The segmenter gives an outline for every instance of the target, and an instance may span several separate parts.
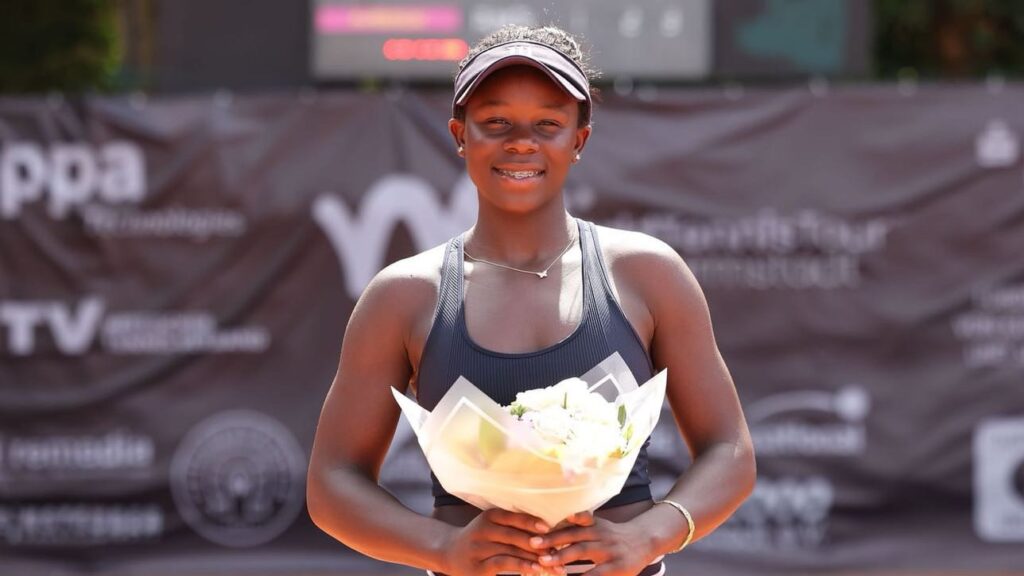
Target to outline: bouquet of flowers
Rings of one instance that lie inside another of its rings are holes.
[[[619,354],[614,353],[583,376],[564,380],[552,386],[521,392],[510,406],[499,405],[461,376],[431,412],[393,389],[393,393],[415,434],[431,468],[446,491],[482,509],[497,508],[534,515],[553,527],[573,513],[595,510],[619,492],[631,471],[640,447],[656,426],[664,399],[667,373],[664,369],[640,387]]]

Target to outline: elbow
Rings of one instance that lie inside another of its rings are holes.
[[[323,500],[321,492],[322,488],[321,483],[314,468],[311,466],[307,474],[306,487],[306,503],[307,513],[312,523],[322,530],[326,531],[324,524],[325,522]]]
[[[354,496],[350,491],[355,479],[347,468],[336,463],[325,463],[317,464],[315,457],[307,470],[306,487],[306,507],[308,516],[315,526],[332,537],[345,543],[354,528],[350,515],[340,512],[351,509],[350,502]]]
[[[753,492],[756,486],[757,470],[756,458],[752,442],[748,436],[745,440],[737,445],[735,453],[736,461],[737,476],[739,483],[741,501],[746,500]]]
[[[307,473],[306,484],[306,503],[307,513],[313,524],[323,531],[333,536],[337,528],[337,515],[333,513],[338,506],[337,500],[342,496],[336,492],[331,490],[329,472],[322,467],[311,462]]]

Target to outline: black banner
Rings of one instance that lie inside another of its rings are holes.
[[[269,571],[417,572],[364,559],[318,531],[304,513],[305,468],[319,410],[335,370],[342,333],[355,299],[376,272],[390,262],[441,243],[474,223],[477,197],[446,130],[450,96],[442,92],[337,93],[292,96],[208,97],[144,100],[128,98],[0,100],[0,572],[7,574]],[[766,574],[841,570],[1024,570],[1024,169],[1020,147],[1024,101],[1021,86],[854,87],[831,90],[819,83],[812,89],[643,92],[633,99],[609,95],[595,113],[595,133],[565,189],[571,213],[601,224],[647,232],[677,248],[698,276],[709,298],[718,341],[736,381],[758,450],[759,480],[755,493],[727,525],[671,560],[670,571],[710,574]],[[391,448],[381,483],[411,507],[425,513],[431,505],[427,470],[414,438],[403,421]],[[689,461],[670,417],[663,418],[650,447],[655,495],[663,494]]]

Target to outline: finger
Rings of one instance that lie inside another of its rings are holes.
[[[578,526],[592,526],[595,522],[592,512],[584,511],[572,515],[567,518],[567,521]]]
[[[543,568],[538,563],[525,560],[516,557],[504,555],[490,557],[479,564],[482,568],[481,573],[491,575],[500,572],[513,572],[522,574],[526,574],[532,572],[540,572]]]
[[[552,553],[547,554],[543,554],[537,559],[542,566],[554,566],[559,565],[563,566],[575,561],[582,560],[588,560],[598,564],[610,560],[610,554],[605,546],[600,542],[582,542],[567,547]]]
[[[480,533],[480,537],[489,542],[511,545],[527,552],[536,554],[538,549],[531,545],[531,539],[534,535],[528,532],[506,526],[495,524],[491,524]]]
[[[535,534],[539,533],[542,534],[549,532],[552,528],[541,519],[528,514],[512,512],[495,508],[485,512],[487,519],[493,523],[507,526]]]
[[[535,551],[526,551],[518,547],[513,545],[494,542],[488,542],[480,547],[480,556],[485,557],[499,556],[503,555],[515,557],[535,563],[538,563],[539,552]]]
[[[549,534],[541,536],[534,536],[529,539],[529,543],[532,548],[536,549],[557,548],[579,542],[599,540],[596,531],[590,527],[577,527],[573,526],[555,531]]]

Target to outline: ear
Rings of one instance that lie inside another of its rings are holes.
[[[465,138],[465,123],[462,121],[455,118],[450,118],[448,125],[449,130],[454,140],[457,148],[464,146]],[[464,153],[459,151],[458,155],[464,157]]]
[[[577,129],[574,147],[576,154],[581,154],[592,132],[592,126],[588,124],[588,125]]]

